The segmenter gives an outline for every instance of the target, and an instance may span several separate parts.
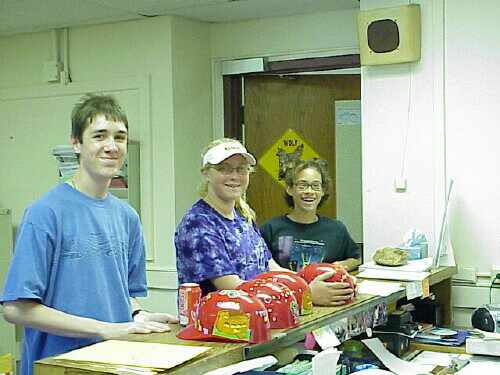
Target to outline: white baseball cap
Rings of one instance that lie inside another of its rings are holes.
[[[256,164],[256,160],[254,156],[248,152],[244,146],[239,143],[240,142],[234,141],[236,142],[228,142],[219,144],[211,148],[207,151],[203,157],[202,168],[209,164],[215,165],[232,156],[238,154],[244,157],[248,162],[252,166]]]

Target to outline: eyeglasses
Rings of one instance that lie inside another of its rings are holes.
[[[248,174],[253,171],[252,167],[248,165],[242,165],[234,167],[228,164],[223,163],[216,165],[212,166],[212,169],[213,168],[222,174],[227,176],[231,175],[235,170],[238,175],[239,175],[243,176]]]
[[[304,181],[300,181],[294,184],[297,190],[302,192],[307,190],[309,187],[314,191],[320,191],[324,188],[323,187],[322,183],[317,181],[310,183]]]

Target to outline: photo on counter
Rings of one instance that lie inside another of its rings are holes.
[[[331,324],[330,325],[330,326],[334,332],[337,338],[341,343],[350,338],[348,329],[348,325],[347,318],[343,318]]]
[[[348,329],[350,337],[353,337],[358,335],[366,331],[366,327],[364,319],[364,313],[361,312],[348,317]]]
[[[381,303],[376,306],[375,309],[373,316],[373,327],[386,324],[387,322],[387,304],[385,303]]]
[[[374,327],[373,323],[374,317],[374,310],[367,310],[369,311],[364,311],[361,313],[363,316],[363,320],[365,328],[365,329]]]

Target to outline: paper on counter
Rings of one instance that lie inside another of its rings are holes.
[[[320,347],[324,350],[330,348],[335,347],[341,344],[338,337],[337,337],[333,326],[327,325],[316,329],[312,331],[313,336]]]
[[[362,294],[366,294],[382,296],[388,296],[398,291],[403,289],[401,283],[393,282],[384,282],[368,280],[364,280],[358,283],[358,292]]]
[[[428,368],[420,365],[405,361],[397,357],[386,349],[382,343],[378,338],[362,340],[362,341],[373,353],[388,369],[398,375],[413,375],[428,374]]]
[[[240,362],[238,363],[204,373],[204,375],[231,375],[248,371],[255,370],[264,370],[269,367],[277,363],[278,361],[275,356],[270,355],[265,356],[257,358]]]
[[[472,356],[467,354],[447,353],[436,352],[428,351],[423,351],[410,361],[416,363],[423,365],[449,367],[452,363],[453,359],[465,360],[469,360]]]
[[[429,279],[425,279],[421,281],[414,281],[406,283],[406,296],[408,300],[410,300],[419,297],[425,298],[429,296],[430,292],[429,285]]]
[[[500,340],[500,333],[490,332],[484,331],[477,329],[475,329],[474,332],[476,332],[480,334],[484,341],[492,340]]]
[[[408,300],[423,296],[423,292],[422,283],[418,281],[413,281],[415,282],[408,282],[406,285],[406,295]]]
[[[500,374],[500,357],[488,356],[474,355],[469,358],[470,362],[464,367],[455,374],[460,375],[474,375],[483,374],[487,375],[492,374]]]
[[[175,345],[154,343],[134,342],[115,340],[110,340],[101,342],[54,357],[59,360],[81,361],[86,362],[102,363],[115,365],[144,367],[148,368],[167,369],[172,368],[184,362],[196,357],[210,349],[210,347]]]
[[[420,272],[428,271],[432,265],[432,257],[425,258],[416,260],[409,260],[406,265],[398,266],[387,266],[379,265],[372,261],[361,264],[359,267],[360,270],[371,269],[375,269],[391,271]]]
[[[312,359],[312,374],[331,374],[335,371],[341,352],[334,348],[329,348],[315,355]],[[332,373],[332,368],[334,370]]]
[[[373,269],[365,269],[356,275],[357,278],[362,278],[385,279],[390,280],[413,281],[422,281],[431,274],[428,272],[411,272],[391,270]]]

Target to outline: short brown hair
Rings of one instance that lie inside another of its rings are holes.
[[[320,174],[322,179],[322,186],[324,194],[319,203],[318,207],[322,206],[327,199],[329,198],[330,194],[331,178],[328,172],[328,164],[326,160],[315,158],[306,160],[297,159],[291,167],[287,169],[285,177],[285,182],[288,187],[291,188],[294,186],[297,174],[304,170],[309,168],[317,170]],[[293,208],[294,206],[293,198],[285,190],[284,198],[288,206]]]
[[[102,115],[108,120],[110,120],[123,123],[128,130],[128,121],[127,116],[113,96],[109,95],[85,94],[74,107],[71,116],[72,127],[71,132],[71,137],[82,143],[83,139],[83,134],[86,128],[94,121],[97,116]]]

